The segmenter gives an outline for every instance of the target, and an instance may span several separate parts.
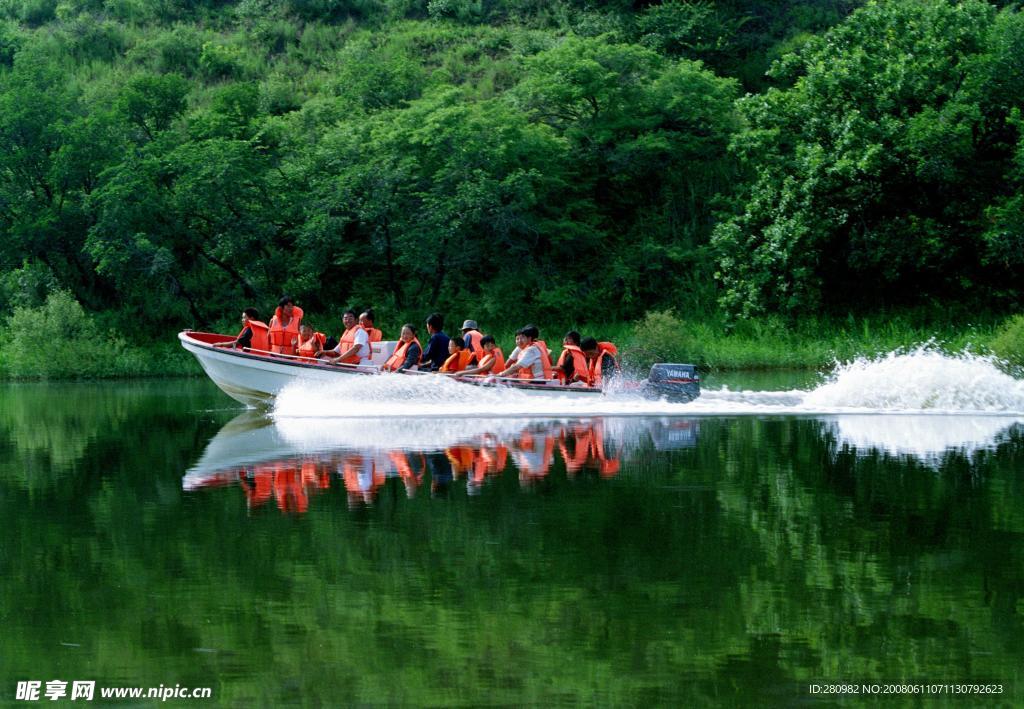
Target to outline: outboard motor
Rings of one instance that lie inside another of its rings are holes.
[[[691,401],[700,396],[700,378],[695,366],[690,364],[659,363],[652,366],[644,391],[651,397],[665,397],[670,401],[683,403]]]

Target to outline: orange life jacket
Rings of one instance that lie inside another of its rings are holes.
[[[592,455],[597,459],[601,477],[608,478],[615,476],[620,471],[621,465],[618,456],[610,458],[606,456],[603,435],[603,425],[599,424],[594,426],[592,433],[591,444]]]
[[[495,357],[490,367],[481,374],[497,374],[505,370],[505,363],[504,356],[500,348],[496,347],[489,353],[483,350],[477,358],[481,361],[490,356]]]
[[[552,366],[549,352],[545,342],[541,340],[535,340],[532,344],[537,346],[540,352],[541,356],[540,360],[542,365],[543,371],[542,378],[546,380],[551,379],[552,375]],[[533,372],[533,366],[518,370],[518,377],[522,379],[535,379]]]
[[[277,308],[269,326],[269,339],[272,352],[284,354],[296,355],[296,349],[292,343],[297,341],[303,312],[301,308],[293,305],[293,314],[286,327],[282,323],[282,307]]]
[[[320,489],[327,489],[330,484],[330,475],[326,467],[314,459],[302,461],[301,471],[303,484],[309,487],[316,487]]]
[[[273,494],[274,477],[272,468],[265,466],[258,466],[254,468],[251,480],[249,480],[245,470],[239,471],[239,475],[247,500],[247,504],[250,509],[258,507],[268,500]]]
[[[543,449],[540,448],[534,435],[528,431],[524,431],[521,435],[519,441],[519,447],[521,454],[517,458],[521,478],[539,478],[547,475],[554,458],[555,437],[553,435],[539,434],[543,440]],[[529,453],[535,454],[540,451],[540,461],[536,461]],[[532,467],[539,462],[540,468]]]
[[[445,454],[451,464],[454,475],[460,476],[472,469],[475,457],[474,449],[467,446],[458,446],[445,449]]]
[[[408,493],[411,495],[422,481],[425,471],[425,460],[420,453],[419,468],[418,472],[414,470],[407,454],[400,451],[394,451],[387,454],[396,471],[405,484]]]
[[[481,448],[479,452],[479,460],[482,465],[482,474],[488,474],[495,475],[503,472],[507,462],[508,450],[505,446],[498,445],[496,448]]]
[[[252,338],[250,344],[250,349],[265,351],[269,351],[269,347],[268,326],[264,322],[253,320],[249,320],[247,326],[242,329],[236,338],[241,337],[247,327],[252,330]]]
[[[369,328],[364,327],[368,335],[369,341],[370,343],[379,342],[382,340],[382,331],[379,329],[371,327]]]
[[[611,355],[613,359],[617,358],[618,351],[616,346],[610,342],[598,342],[598,354],[589,364],[588,368],[591,387],[601,387],[603,378],[602,363],[605,354]]]
[[[315,332],[311,338],[304,342],[300,342],[297,350],[297,354],[302,357],[313,358],[316,352],[323,349],[326,339],[324,333]]]
[[[474,458],[472,468],[472,481],[477,484],[482,483],[486,476],[491,460],[487,453],[484,449],[480,449],[474,452]]]
[[[341,337],[340,342],[340,352],[343,353],[355,346],[355,337],[357,329],[362,329],[359,325],[355,325],[344,332]],[[343,359],[338,360],[343,363],[359,364],[361,358],[358,352]],[[365,355],[369,356],[368,351]]]
[[[483,336],[478,330],[471,330],[463,334],[463,340],[467,334],[470,338],[470,344],[469,349],[471,352],[479,357],[484,351],[480,342]]]
[[[362,456],[356,455],[346,457],[343,463],[343,469],[342,476],[345,487],[350,497],[359,497],[365,502],[370,502],[375,496],[377,491],[386,481],[385,475],[378,469],[375,461],[369,461],[371,471],[369,480],[364,477],[365,460]]]
[[[449,356],[440,370],[442,372],[459,372],[467,369],[472,358],[472,352],[467,349],[462,349]]]
[[[409,342],[400,341],[394,352],[385,363],[382,368],[386,371],[395,371],[401,367],[404,363],[409,346],[414,342],[420,349],[420,359],[422,356],[422,347],[419,342],[417,337]],[[421,362],[419,358],[416,363],[417,365]]]
[[[564,367],[566,360],[571,356],[574,367],[574,376],[588,385],[590,379],[589,364],[583,352],[578,346],[572,345],[564,345],[564,348],[559,358],[557,365],[560,368]],[[569,383],[563,370],[558,373],[558,377],[564,385]]]
[[[581,470],[590,460],[592,453],[592,431],[586,428],[580,430],[573,430],[574,446],[572,455],[569,451],[567,438],[565,436],[558,442],[566,468],[567,473],[574,474]]]
[[[279,509],[286,513],[304,513],[308,508],[308,496],[299,472],[293,466],[279,465],[275,467],[274,480],[274,495]]]

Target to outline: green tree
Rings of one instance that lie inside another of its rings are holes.
[[[36,52],[21,52],[10,72],[0,73],[0,227],[7,236],[2,264],[3,271],[19,268],[27,261],[44,263],[63,287],[71,290],[85,302],[97,307],[110,294],[106,284],[96,275],[82,249],[85,233],[92,219],[84,203],[99,182],[99,173],[115,159],[121,140],[110,111],[87,110],[57,68]]]
[[[552,235],[545,221],[546,199],[557,200],[558,181],[551,168],[565,148],[545,126],[530,126],[523,117],[498,100],[466,103],[458,91],[448,89],[412,102],[406,110],[383,111],[361,122],[343,125],[326,135],[318,160],[315,206],[304,231],[301,251],[313,259],[302,270],[316,278],[332,280],[345,288],[335,297],[369,296],[374,285],[386,288],[398,308],[414,302],[422,306],[448,302],[461,293],[480,295],[483,281],[502,276],[502,265],[510,255],[530,259]]]
[[[940,0],[904,0],[866,6],[835,29],[774,65],[774,76],[793,85],[741,100],[739,104],[747,124],[732,145],[752,177],[739,196],[737,212],[717,227],[715,235],[724,305],[735,314],[750,315],[769,310],[788,312],[865,302],[862,284],[871,283],[877,288],[874,303],[907,301],[921,295],[968,296],[981,284],[998,282],[1000,274],[984,270],[985,247],[978,224],[985,208],[1003,188],[1017,131],[1008,131],[1007,114],[1021,93],[995,88],[990,53],[996,12],[981,0],[953,4]]]
[[[113,278],[130,298],[150,312],[150,317],[187,316],[200,325],[217,315],[204,301],[212,300],[218,310],[226,303],[250,302],[266,290],[269,299],[286,282],[288,271],[270,267],[290,248],[290,191],[279,183],[274,132],[262,130],[263,120],[258,114],[256,88],[248,85],[233,85],[221,89],[209,110],[195,114],[180,128],[164,130],[126,159],[107,170],[91,202],[96,214],[96,224],[90,229],[87,247],[99,272]],[[154,283],[166,284],[166,288],[153,290]]]
[[[595,256],[564,298],[585,301],[588,308],[607,309],[609,302],[619,303],[625,312],[648,305],[676,288],[697,267],[696,250],[707,242],[710,225],[710,203],[733,175],[732,162],[725,151],[730,136],[737,126],[732,106],[738,89],[734,81],[717,77],[695,62],[670,60],[640,46],[614,42],[609,38],[570,38],[528,60],[523,79],[513,92],[513,98],[535,121],[548,124],[569,142],[571,180],[582,204],[592,205],[590,241],[577,244],[573,248]]]

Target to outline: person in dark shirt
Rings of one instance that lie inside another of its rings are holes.
[[[437,313],[433,313],[427,318],[426,325],[430,337],[424,351],[420,371],[437,371],[443,366],[449,355],[449,343],[450,339],[443,331],[443,317]]]
[[[258,311],[254,308],[246,308],[242,313],[241,319],[243,324],[243,329],[237,338],[233,341],[222,343],[216,343],[214,347],[228,347],[241,349],[252,347],[253,332],[249,322],[250,320],[259,321],[259,316]]]
[[[601,351],[595,338],[590,337],[583,339],[580,346],[589,362],[592,362],[600,356],[601,362],[600,372],[605,380],[618,376],[620,372],[615,358],[607,352]]]
[[[552,370],[561,374],[563,383],[572,383],[576,374],[576,359],[565,352],[564,351],[557,364]],[[575,331],[569,331],[563,339],[563,346],[568,346],[579,348],[581,343],[581,336],[579,332]],[[580,377],[584,378],[587,372],[580,372]]]
[[[414,341],[417,335],[417,329],[411,324],[405,324],[402,329],[402,340],[410,342],[403,362],[396,371],[403,371],[415,366],[420,362],[421,356],[421,348],[417,341]]]

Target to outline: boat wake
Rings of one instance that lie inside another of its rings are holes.
[[[468,387],[444,377],[345,377],[328,384],[297,381],[278,394],[273,415],[276,420],[300,418],[484,417],[488,418],[515,417],[779,415],[879,414],[1024,416],[1024,382],[1002,372],[991,358],[969,354],[951,356],[924,346],[910,352],[893,352],[879,358],[861,358],[837,366],[834,372],[815,388],[772,392],[706,388],[699,399],[685,404],[646,399],[627,385],[596,399],[553,395],[540,397],[509,389]]]

